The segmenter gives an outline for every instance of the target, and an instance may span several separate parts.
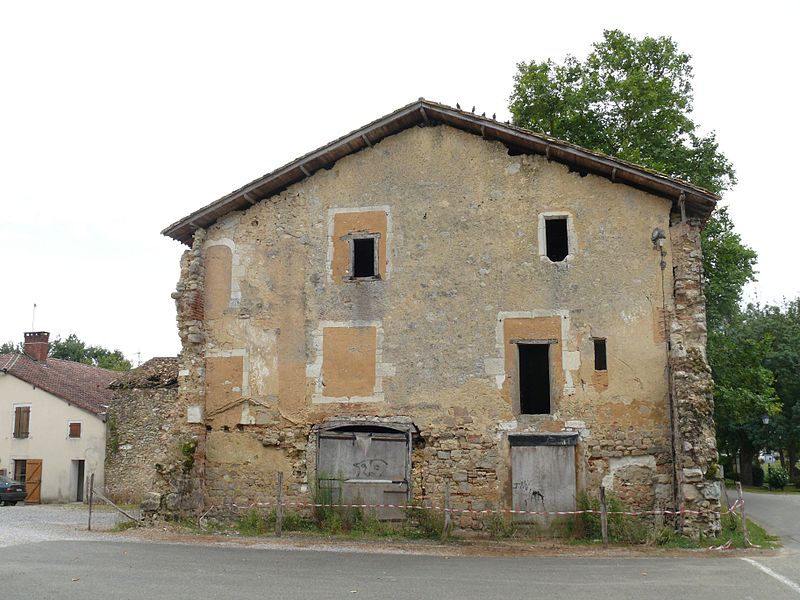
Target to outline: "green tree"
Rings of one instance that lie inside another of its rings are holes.
[[[732,457],[738,455],[740,460],[742,482],[749,485],[753,484],[752,465],[758,449],[770,445],[770,430],[762,423],[762,416],[766,414],[774,418],[781,410],[780,402],[775,390],[775,380],[773,372],[765,366],[765,361],[773,350],[774,336],[764,332],[763,313],[756,307],[750,306],[747,310],[727,319],[724,326],[709,333],[708,352],[715,384],[715,415],[718,443],[721,450]]]
[[[603,41],[594,44],[593,49],[583,62],[570,54],[561,65],[552,61],[519,63],[509,107],[515,124],[656,170],[719,194],[735,184],[735,172],[731,163],[719,150],[714,133],[701,135],[691,116],[693,99],[691,57],[680,51],[669,37],[636,39],[618,30],[605,31]],[[720,208],[705,226],[703,237],[706,298],[710,328],[715,328],[722,317],[730,318],[737,312],[744,283],[754,280],[756,253],[741,243],[726,208]]]
[[[636,39],[618,30],[604,31],[604,40],[595,44],[584,62],[569,54],[561,66],[552,61],[519,63],[509,107],[515,124],[642,165],[718,193],[733,186],[736,176],[732,164],[719,150],[714,133],[701,135],[690,115],[693,109],[691,56],[680,51],[670,37]]]
[[[19,343],[15,343],[11,341],[0,344],[0,354],[4,354],[18,352],[22,352],[22,345]]]
[[[768,427],[770,435],[766,446],[780,451],[782,463],[788,468],[792,479],[800,479],[800,470],[797,466],[797,462],[800,457],[800,297],[784,302],[782,306],[769,305],[761,309],[749,306],[748,311],[758,311],[761,317],[755,324],[754,335],[762,339],[772,338],[771,350],[765,356],[762,364],[774,374],[774,387],[782,405],[782,412],[774,417]]]
[[[49,357],[78,362],[116,371],[127,371],[132,367],[131,362],[126,359],[120,350],[109,350],[100,346],[88,346],[74,334],[70,334],[64,341],[59,337],[50,344]]]
[[[714,132],[703,135],[691,117],[693,98],[691,56],[681,51],[670,37],[637,39],[618,30],[606,31],[583,62],[570,54],[561,65],[550,60],[518,63],[509,106],[515,124],[662,172],[720,195],[736,183],[733,165],[719,149]],[[752,455],[759,442],[757,422],[766,405],[775,410],[771,373],[762,363],[771,347],[764,340],[748,337],[755,335],[740,307],[743,285],[755,279],[756,253],[741,242],[726,208],[718,209],[703,230],[704,278],[709,336],[708,356],[715,376],[720,446]]]

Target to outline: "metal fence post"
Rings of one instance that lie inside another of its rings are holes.
[[[88,499],[89,497],[88,505],[89,503],[88,524],[88,530],[91,531],[92,512],[93,506],[93,495],[94,473],[91,473],[89,480],[89,491],[88,489],[89,494]]]
[[[275,532],[277,537],[282,537],[283,513],[283,495],[282,491],[283,481],[283,471],[278,471],[276,478],[277,493],[276,496],[276,521]]]

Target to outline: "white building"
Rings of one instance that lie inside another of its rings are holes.
[[[47,332],[25,333],[24,351],[0,355],[0,473],[25,482],[28,494],[26,502],[62,502],[83,500],[86,480],[91,473],[95,473],[95,489],[102,489],[105,455],[106,433],[105,413],[111,397],[108,386],[119,373],[75,362],[48,358],[49,336]]]

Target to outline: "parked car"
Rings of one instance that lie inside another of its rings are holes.
[[[0,475],[0,504],[9,506],[13,506],[19,501],[25,500],[26,495],[25,484]]]

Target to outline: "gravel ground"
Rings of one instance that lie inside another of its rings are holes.
[[[95,528],[98,532],[107,531],[126,518],[115,511],[111,511],[106,507],[93,511],[92,520],[93,532],[87,531],[88,517],[88,506],[81,504],[71,504],[53,505],[53,504],[35,505],[0,506],[0,547],[45,541],[66,540],[89,540],[101,538],[105,540],[113,539],[108,533],[95,533]]]

